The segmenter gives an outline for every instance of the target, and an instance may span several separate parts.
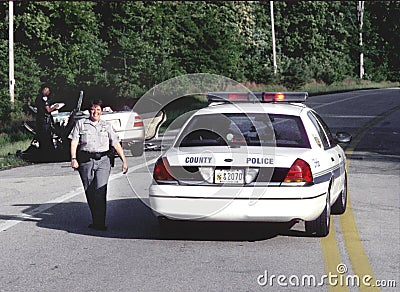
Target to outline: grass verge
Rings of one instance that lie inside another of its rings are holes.
[[[26,162],[19,158],[15,155],[17,150],[21,150],[23,151],[27,149],[30,144],[31,140],[32,139],[28,139],[20,141],[5,143],[6,144],[0,146],[0,170],[8,169],[9,168],[18,166],[27,165],[27,162]]]

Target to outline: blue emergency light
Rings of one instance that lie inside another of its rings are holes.
[[[209,103],[214,102],[273,102],[299,102],[297,103],[305,102],[308,96],[308,92],[210,92],[206,94]]]

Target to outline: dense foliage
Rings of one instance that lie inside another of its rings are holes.
[[[162,1],[131,2],[127,1],[112,2],[100,1],[87,2],[59,1],[14,1],[15,39],[16,111],[21,105],[33,100],[42,82],[50,84],[58,100],[74,103],[79,91],[84,90],[90,94],[128,99],[139,97],[154,85],[170,78],[187,73],[212,73],[222,75],[243,82],[270,83],[281,84],[294,89],[311,80],[328,84],[359,75],[359,55],[361,49],[365,57],[365,78],[376,81],[387,80],[400,82],[400,1],[366,1],[363,31],[363,48],[359,47],[359,29],[357,17],[356,1],[274,1],[274,11],[277,51],[277,76],[273,71],[270,2],[266,1],[243,2],[220,1],[216,2]],[[0,64],[3,69],[0,73],[0,120],[9,119],[8,66],[8,2],[1,2],[0,9],[3,20],[0,24]]]

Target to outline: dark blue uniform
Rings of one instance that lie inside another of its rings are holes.
[[[53,119],[51,113],[48,113],[45,107],[50,105],[49,98],[41,93],[35,100],[35,104],[37,108],[37,113],[36,126],[37,138],[39,142],[39,149],[41,150],[42,154],[47,153],[51,154],[54,149],[53,138],[53,130],[54,126]]]

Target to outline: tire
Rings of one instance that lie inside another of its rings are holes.
[[[342,214],[346,211],[347,203],[348,192],[347,191],[347,173],[345,173],[345,180],[344,184],[343,189],[335,202],[332,206],[332,214],[338,215]]]
[[[134,143],[133,145],[129,147],[129,149],[131,152],[132,156],[137,157],[142,156],[144,151],[144,146],[142,142],[137,142],[139,143]]]
[[[327,196],[326,205],[322,213],[319,217],[314,220],[305,222],[306,233],[313,236],[320,237],[324,237],[328,235],[329,234],[330,224],[330,216],[331,212],[330,199],[330,191],[328,191]]]

